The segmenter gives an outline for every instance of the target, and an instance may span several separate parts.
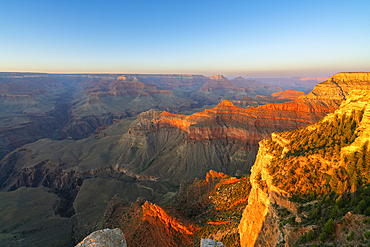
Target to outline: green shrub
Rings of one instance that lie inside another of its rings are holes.
[[[325,242],[328,236],[326,233],[327,232],[322,232],[319,237],[319,241],[321,242]]]
[[[307,235],[306,237],[307,241],[312,241],[315,237],[314,231],[312,230],[310,230],[307,234]]]
[[[366,200],[362,199],[364,200],[361,200],[358,204],[356,209],[357,211],[357,213],[362,214],[366,208],[367,205]]]
[[[365,234],[365,238],[368,239],[370,238],[370,232],[366,232]]]
[[[367,216],[370,216],[370,207],[369,207],[364,210],[364,214]]]
[[[323,231],[329,236],[330,235],[333,233],[334,233],[335,229],[335,225],[333,220],[332,218],[330,219],[325,223]]]

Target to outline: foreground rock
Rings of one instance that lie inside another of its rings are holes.
[[[222,242],[218,242],[211,239],[204,239],[202,238],[200,243],[200,247],[224,247],[223,243]]]
[[[75,246],[78,247],[127,247],[126,241],[124,235],[120,229],[116,228],[117,229],[105,229],[93,232],[77,245]]]

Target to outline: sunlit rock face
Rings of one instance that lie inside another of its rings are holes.
[[[282,181],[278,182],[273,182],[274,178],[270,173],[272,164],[276,161],[274,152],[268,144],[267,139],[260,142],[256,161],[251,170],[250,180],[252,187],[248,200],[248,204],[243,213],[243,217],[239,225],[240,241],[242,247],[249,246],[286,246],[293,246],[300,236],[308,232],[311,228],[307,226],[293,228],[279,226],[281,219],[277,209],[284,208],[290,212],[298,219],[303,216],[297,213],[298,204],[289,200],[290,196],[297,191],[311,191],[317,188],[323,188],[325,181],[315,180],[315,186],[308,186],[302,179],[305,175],[310,173],[310,171],[300,172],[296,170],[295,175],[296,183],[286,189],[282,189]],[[308,154],[296,157],[289,163],[294,163],[295,160],[301,160],[300,166],[307,165],[309,159],[314,158],[326,164],[321,166],[318,170],[323,170],[327,168],[329,170],[334,170],[340,167],[347,169],[342,158],[347,155],[361,150],[368,141],[370,137],[370,91],[358,89],[350,92],[343,90],[343,96],[346,100],[342,102],[339,108],[322,119],[319,123],[311,125],[305,128],[308,131],[309,135],[317,132],[321,123],[328,123],[332,122],[339,117],[350,116],[356,111],[363,112],[361,119],[354,131],[358,134],[355,139],[349,145],[342,147],[339,151],[340,161],[324,157],[320,154]],[[290,144],[291,140],[284,137],[283,133],[272,133],[272,142],[278,144],[283,151],[279,159],[283,159],[285,155],[291,147]],[[343,193],[353,189],[349,185],[341,187]],[[285,180],[291,179],[292,174],[282,172]],[[354,87],[360,87],[361,81],[356,81]],[[361,77],[352,75],[355,78],[369,78],[364,75]],[[279,167],[285,166],[289,167],[290,164],[285,163]],[[330,79],[325,83],[332,83]],[[366,87],[366,82],[363,83],[365,89]],[[312,177],[310,180],[314,181]]]
[[[114,225],[122,229],[126,237],[128,246],[161,246],[165,247],[188,246],[193,242],[194,233],[197,229],[192,225],[181,222],[177,219],[169,215],[158,205],[148,202],[144,202],[139,199],[134,203],[128,207],[119,203],[118,201],[114,202],[114,201],[108,206],[104,216],[106,225]]]
[[[250,109],[245,109],[234,105],[231,101],[227,100],[222,101],[218,106],[192,115],[181,115],[164,112],[152,119],[150,125],[154,128],[177,128],[182,130],[188,132],[188,140],[200,141],[225,140],[237,140],[246,143],[255,143],[253,135],[270,134],[270,130],[297,128],[316,121],[339,107],[340,103],[344,100],[350,91],[354,89],[370,89],[370,83],[368,80],[370,73],[338,73],[324,82],[317,85],[312,92],[305,96],[303,92],[288,90],[284,92],[273,93],[271,96],[275,98],[291,98],[296,100],[278,104],[269,104]],[[223,76],[213,76],[214,80],[224,80]],[[253,132],[253,128],[266,128],[265,134],[262,129]],[[257,142],[262,139],[256,137]],[[251,138],[248,137],[252,134]]]
[[[269,104],[247,109],[236,106],[229,100],[224,100],[215,107],[190,115],[175,114],[167,112],[154,112],[139,116],[137,124],[131,128],[125,138],[128,142],[132,143],[141,138],[140,145],[132,145],[132,148],[137,148],[143,153],[153,149],[145,149],[148,138],[155,138],[159,140],[164,133],[174,136],[175,132],[182,136],[174,142],[174,137],[163,139],[173,152],[163,157],[161,166],[158,162],[162,159],[155,159],[148,168],[141,172],[147,175],[162,178],[180,179],[180,177],[192,180],[195,176],[191,170],[196,170],[204,175],[207,171],[202,168],[209,164],[208,168],[234,175],[248,173],[255,160],[258,148],[258,142],[265,138],[271,138],[271,133],[300,128],[318,121],[327,114],[337,109],[352,87],[342,83],[334,83],[332,78],[320,84],[310,93],[288,102],[275,104]],[[139,166],[133,164],[130,158],[126,169],[136,174],[146,167],[143,163]],[[363,81],[352,81],[353,87],[370,88],[370,83]],[[146,158],[142,156],[134,158],[141,162]]]
[[[197,141],[210,143],[214,142],[231,143],[238,141],[242,143],[247,147],[256,145],[262,139],[269,136],[272,131],[301,127],[307,124],[318,120],[323,115],[314,113],[310,114],[299,113],[301,109],[305,110],[304,106],[301,107],[297,104],[288,104],[280,106],[270,105],[253,109],[246,109],[235,106],[228,100],[224,100],[219,105],[214,108],[190,115],[181,115],[164,112],[156,116],[151,120],[147,118],[129,131],[133,134],[139,134],[142,130],[154,131],[163,128],[176,128],[187,132],[187,141],[191,143]]]

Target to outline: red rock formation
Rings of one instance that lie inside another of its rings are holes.
[[[206,174],[206,182],[209,183],[219,181],[219,180],[227,177],[227,175],[221,172],[218,172],[211,170]]]
[[[370,88],[370,84],[367,80],[370,73],[340,73],[317,85],[312,92],[305,96],[303,92],[293,91],[280,92],[273,94],[273,97],[291,97],[296,99],[285,103],[264,105],[259,107],[246,109],[235,106],[228,100],[224,100],[216,107],[191,115],[181,115],[164,112],[152,119],[146,119],[130,130],[131,134],[142,133],[142,131],[156,131],[162,128],[177,128],[187,132],[187,142],[190,143],[200,141],[204,143],[230,143],[239,142],[243,144],[245,149],[256,147],[259,141],[270,136],[272,132],[292,129],[302,127],[317,121],[329,113],[335,110],[346,97],[352,89],[363,89]],[[222,82],[218,76],[216,82]]]
[[[254,109],[246,109],[235,106],[229,101],[225,100],[220,103],[217,107],[210,109],[191,115],[184,115],[172,114],[165,112],[161,113],[158,117],[144,123],[143,121],[137,126],[130,129],[130,134],[143,133],[139,131],[145,129],[152,131],[162,128],[177,128],[182,130],[188,132],[187,141],[192,142],[200,141],[209,143],[216,141],[220,141],[224,143],[231,143],[238,141],[247,145],[256,145],[263,138],[268,137],[270,133],[279,129],[290,129],[304,126],[319,119],[322,115],[315,112],[313,114],[300,116],[302,114],[294,103],[290,109],[290,105],[282,106],[280,109],[271,104],[272,109],[259,107]]]
[[[107,227],[119,227],[124,232],[128,246],[159,246],[163,247],[182,246],[190,246],[193,241],[194,233],[197,229],[197,228],[188,223],[182,223],[176,218],[170,215],[158,205],[147,202],[143,203],[138,200],[129,207],[117,198],[113,198],[112,203],[107,208],[105,215],[105,223]]]
[[[178,220],[168,215],[162,208],[157,205],[147,202],[146,202],[142,205],[143,213],[143,219],[144,221],[148,221],[151,225],[156,226],[162,226],[166,229],[170,229],[171,228],[177,232],[180,233],[188,235],[193,235],[194,231],[197,229],[190,225],[185,225],[181,224]]]

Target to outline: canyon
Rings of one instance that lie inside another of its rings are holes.
[[[257,164],[269,157],[267,151],[262,155],[264,148],[259,141],[272,137],[275,142],[279,136],[271,133],[303,128],[318,121],[328,114],[334,112],[348,96],[352,89],[370,89],[367,73],[339,73],[319,84],[307,95],[298,91],[283,91],[280,86],[268,85],[251,79],[237,78],[230,81],[223,76],[159,75],[41,75],[55,83],[54,97],[46,96],[54,99],[55,103],[43,112],[42,119],[56,122],[55,126],[42,123],[46,128],[42,135],[36,132],[33,139],[16,142],[10,137],[15,135],[15,129],[3,129],[2,141],[7,147],[0,162],[0,197],[4,199],[7,208],[10,198],[23,199],[27,193],[33,193],[44,202],[46,214],[37,222],[15,218],[16,225],[2,227],[2,240],[11,242],[24,240],[31,247],[38,235],[48,235],[56,223],[63,225],[60,236],[66,236],[65,245],[75,245],[92,232],[107,227],[118,227],[115,217],[125,217],[132,220],[132,227],[143,226],[124,232],[128,225],[120,226],[129,244],[135,234],[143,235],[143,241],[151,241],[140,228],[147,229],[153,238],[160,235],[164,238],[163,246],[169,243],[181,245],[194,241],[199,235],[194,219],[203,212],[203,204],[226,209],[234,205],[246,205],[249,192],[243,192],[235,202],[232,195],[228,197],[227,208],[219,206],[223,195],[209,191],[227,187],[231,191],[246,181],[246,176],[252,172],[251,183],[255,186],[256,171],[261,170]],[[235,221],[227,231],[233,240],[228,240],[227,234],[222,234],[222,226],[231,224],[219,219],[202,224],[201,229],[219,226],[212,234],[205,234],[201,237],[233,242],[239,236]],[[195,210],[189,211],[180,207],[172,211],[168,205],[183,195],[179,191],[190,191],[196,195],[197,189],[207,191],[206,195],[216,197],[217,201],[212,202],[205,198],[200,202],[195,198],[184,197],[183,204]],[[269,197],[253,188],[248,200],[253,208],[252,198],[268,206]],[[289,200],[274,194],[274,200],[286,206],[295,207]],[[267,209],[258,206],[260,214],[255,214],[256,226],[264,224],[256,222],[265,216]],[[186,229],[190,225],[194,226],[189,231],[196,235],[186,234],[178,229]],[[258,227],[253,227],[255,234],[251,239],[261,235]],[[0,107],[9,107],[9,95]],[[32,75],[25,74],[21,80],[31,80]],[[153,226],[162,224],[161,232],[157,232]],[[39,211],[31,206],[32,215],[38,215]],[[45,246],[52,242],[52,238],[45,238]],[[51,227],[42,229],[37,224],[44,224]],[[245,240],[245,232],[240,230],[240,236]],[[39,91],[31,95],[38,100]],[[32,126],[33,121],[21,126]],[[24,138],[30,135],[25,130]],[[266,180],[263,170],[262,181]]]

